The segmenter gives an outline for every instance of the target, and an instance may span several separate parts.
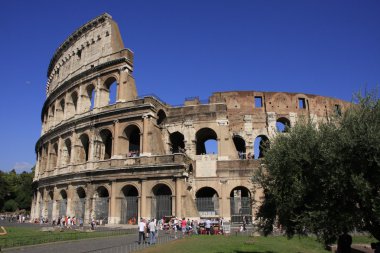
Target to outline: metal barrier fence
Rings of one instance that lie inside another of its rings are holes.
[[[8,237],[0,238],[0,249],[30,245],[33,245],[47,243],[60,241],[75,240],[86,239],[100,237],[108,237],[122,235],[131,234],[136,233],[136,229],[119,229],[115,230],[103,230],[87,232],[86,231],[64,232],[48,232],[42,235],[41,234],[30,236],[25,236],[6,238]]]
[[[110,247],[106,247],[99,249],[83,252],[84,253],[129,253],[141,250],[151,246],[151,245],[147,243],[143,243],[139,244],[137,242],[133,242],[128,244],[123,245]],[[165,231],[159,231],[159,235],[156,239],[156,241],[155,245],[164,244],[174,240],[183,238],[183,234],[179,231],[175,233],[175,232],[172,231],[169,233]],[[146,242],[150,241],[147,237]]]

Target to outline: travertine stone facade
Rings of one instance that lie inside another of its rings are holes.
[[[223,217],[239,223],[243,216],[250,217],[255,216],[250,200],[254,198],[250,179],[265,152],[263,142],[269,142],[276,134],[283,134],[283,126],[292,127],[300,116],[306,116],[318,123],[345,109],[350,104],[337,99],[306,94],[249,91],[215,92],[206,103],[196,98],[186,100],[184,106],[174,107],[153,96],[138,97],[133,75],[133,53],[124,47],[117,25],[108,14],[103,14],[79,28],[56,50],[48,68],[47,97],[42,110],[42,134],[36,145],[37,161],[34,183],[35,189],[32,211],[32,218],[46,217],[52,220],[66,215],[80,217],[86,222],[93,217],[101,223],[133,223],[140,217],[159,217],[174,215],[178,217]],[[213,152],[209,151],[209,141],[215,145]]]

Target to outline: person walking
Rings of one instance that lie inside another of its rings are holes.
[[[152,219],[148,225],[150,233],[149,241],[149,245],[150,243],[151,245],[156,243],[156,224],[154,219]]]
[[[141,244],[141,240],[142,238],[142,242],[145,243],[145,234],[146,224],[143,219],[144,218],[141,218],[138,226],[139,228],[139,239],[138,244]]]

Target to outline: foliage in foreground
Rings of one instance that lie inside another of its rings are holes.
[[[32,172],[25,172],[18,174],[13,170],[9,172],[4,172],[0,171],[0,211],[12,212],[23,209],[30,210],[31,206],[32,196],[33,192],[32,187],[33,178],[34,174],[34,169],[32,169]]]
[[[264,159],[264,167],[254,176],[253,180],[263,191],[265,196],[258,213],[261,229],[268,235],[276,223],[281,224],[290,238],[295,234],[312,233],[316,234],[319,240],[327,244],[336,241],[337,237],[346,229],[351,230],[356,229],[367,231],[380,241],[380,100],[373,93],[365,97],[359,97],[358,104],[351,107],[341,116],[330,120],[317,126],[310,121],[301,121],[286,134],[279,134],[274,140]]]

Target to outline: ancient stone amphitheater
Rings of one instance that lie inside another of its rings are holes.
[[[134,224],[139,217],[154,217],[173,216],[191,218],[222,217],[233,222],[240,222],[243,216],[250,220],[255,213],[250,199],[257,198],[252,191],[251,175],[258,167],[266,145],[277,134],[282,134],[288,127],[292,127],[301,115],[308,117],[317,122],[325,119],[345,109],[349,103],[337,99],[308,94],[275,92],[242,91],[214,92],[206,102],[195,98],[185,99],[183,106],[171,106],[155,96],[138,96],[133,74],[133,52],[125,48],[117,25],[108,14],[103,14],[85,24],[69,36],[58,48],[51,59],[47,73],[47,97],[41,112],[42,133],[36,145],[37,161],[34,182],[35,189],[31,215],[33,219],[46,218],[50,220],[67,215],[81,218],[86,222],[93,218],[104,224]]]

